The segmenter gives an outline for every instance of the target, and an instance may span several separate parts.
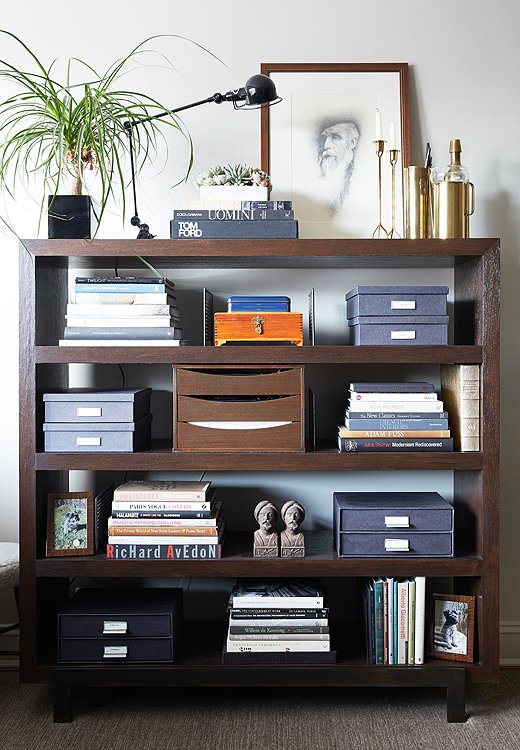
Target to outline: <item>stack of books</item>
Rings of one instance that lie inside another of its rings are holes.
[[[322,589],[315,584],[300,580],[283,581],[254,579],[255,580],[239,580],[232,591],[229,606],[229,626],[225,650],[228,654],[260,654],[267,653],[284,654],[295,652],[302,654],[330,654],[329,611],[324,605],[324,595]]]
[[[338,427],[339,452],[370,451],[453,451],[453,442],[448,424],[448,415],[444,408],[443,401],[439,400],[432,383],[424,382],[363,382],[350,384],[348,406],[345,412],[345,424]]]
[[[225,530],[224,516],[221,503],[216,501],[209,482],[139,481],[124,482],[114,492],[111,517],[108,522],[107,559],[217,559],[221,557]]]
[[[267,201],[243,201],[238,205],[222,206],[222,202],[214,202],[220,205],[215,205],[210,201],[192,201],[189,208],[174,210],[170,226],[170,235],[171,239],[240,238],[253,239],[298,238],[298,223],[295,219],[291,201]]]
[[[163,277],[75,277],[75,302],[67,305],[66,323],[64,338],[59,341],[60,346],[175,346],[181,344],[182,330],[174,283]]]
[[[364,620],[367,659],[369,663],[377,665],[424,665],[425,603],[425,577],[418,576],[413,578],[402,579],[386,578],[376,578],[367,580],[362,587],[362,608]]]

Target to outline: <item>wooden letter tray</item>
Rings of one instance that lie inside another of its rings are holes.
[[[214,319],[215,323],[215,345],[219,346],[228,343],[242,341],[255,342],[285,342],[301,346],[303,345],[303,317],[301,313],[279,312],[228,312],[226,313],[215,313]]]
[[[271,367],[245,365],[236,367],[222,366],[205,367],[187,366],[173,366],[174,424],[173,450],[186,451],[304,451],[304,370],[303,366]]]

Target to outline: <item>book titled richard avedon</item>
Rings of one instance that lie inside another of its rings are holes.
[[[177,545],[167,544],[109,544],[107,547],[107,559],[217,559],[221,559],[222,544],[209,544],[205,545],[197,544],[181,544]]]

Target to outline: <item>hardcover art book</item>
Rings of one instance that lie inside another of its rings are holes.
[[[114,500],[159,500],[166,501],[170,500],[191,501],[205,501],[211,482],[174,481],[163,480],[136,480],[126,482],[118,486],[114,492]]]
[[[278,607],[283,608],[301,607],[306,608],[324,608],[324,598],[323,591],[317,586],[300,579],[287,581],[264,579],[241,579],[237,583],[232,592],[231,602],[233,607],[246,608]]]

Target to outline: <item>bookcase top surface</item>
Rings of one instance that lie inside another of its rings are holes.
[[[52,258],[56,264],[73,267],[113,267],[114,258],[125,259],[125,267],[142,267],[142,256],[156,267],[300,268],[323,267],[450,267],[484,256],[499,246],[498,239],[477,238],[479,239],[420,240],[323,239],[251,240],[240,239],[224,240],[63,240],[30,239],[21,241],[26,249],[37,258]]]

